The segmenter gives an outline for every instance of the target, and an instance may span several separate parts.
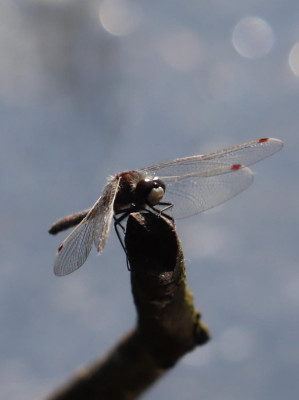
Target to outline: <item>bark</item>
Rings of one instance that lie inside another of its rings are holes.
[[[76,376],[62,388],[51,396],[47,400],[75,400],[79,399],[94,400],[130,400],[135,399],[175,364],[182,356],[196,347],[205,343],[209,340],[209,330],[201,321],[199,312],[195,308],[192,294],[187,286],[184,259],[180,243],[173,225],[170,221],[149,213],[142,214],[134,213],[129,216],[127,226],[125,241],[130,267],[132,290],[138,317],[136,327],[130,332],[126,334],[104,358],[87,367]]]

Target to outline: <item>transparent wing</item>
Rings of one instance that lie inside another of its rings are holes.
[[[70,234],[63,242],[57,252],[54,265],[54,272],[56,276],[61,276],[69,274],[82,266],[86,260],[94,243],[98,251],[101,252],[105,245],[109,233],[113,211],[114,200],[117,193],[119,183],[119,179],[114,178],[109,181],[105,187],[102,195],[94,205],[86,216],[82,221]]]
[[[220,167],[176,177],[160,177],[166,183],[166,192],[162,200],[174,204],[172,214],[175,219],[182,218],[193,215],[214,207],[230,199],[247,188],[253,182],[253,173],[249,168],[238,165]]]
[[[119,183],[120,182],[119,178],[113,178],[109,184],[105,187],[101,202],[94,211],[93,213],[91,209],[91,214],[94,214],[94,243],[97,250],[100,254],[102,252],[105,246],[109,233],[114,210],[114,203],[116,195],[118,191]],[[102,210],[106,210],[103,212]]]
[[[223,166],[228,166],[238,164],[248,166],[274,154],[282,148],[283,144],[282,140],[271,138],[267,138],[248,142],[203,155],[182,158],[162,163],[156,164],[141,170],[145,175],[151,178],[155,176],[162,177],[168,176],[167,177],[190,174],[190,173],[208,170]]]
[[[63,276],[69,274],[77,269],[83,265],[89,254],[91,250],[93,241],[94,227],[94,219],[92,218],[87,219],[87,216],[70,234],[63,242],[59,248],[56,255],[54,266],[54,271],[55,275],[59,276]]]

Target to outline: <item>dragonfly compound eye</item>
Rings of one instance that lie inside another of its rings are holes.
[[[152,188],[146,198],[148,204],[149,204],[152,206],[157,205],[163,197],[165,193],[165,192],[162,186],[156,186]]]
[[[135,201],[136,205],[147,204],[153,206],[159,203],[163,197],[165,193],[165,185],[160,179],[154,178],[156,179],[144,179],[138,182],[135,191]]]

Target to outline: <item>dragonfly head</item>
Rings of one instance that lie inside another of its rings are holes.
[[[163,181],[156,177],[152,179],[146,178],[139,181],[135,189],[135,201],[136,205],[149,204],[147,205],[153,206],[157,205],[163,197],[165,193],[166,187]]]

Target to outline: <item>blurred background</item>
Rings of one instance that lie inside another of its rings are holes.
[[[0,166],[1,182],[0,355],[0,398],[19,400],[40,399],[61,384],[80,367],[103,355],[135,323],[136,315],[130,291],[130,279],[124,254],[113,230],[103,254],[99,258],[93,250],[83,268],[64,278],[56,278],[53,273],[53,262],[56,250],[66,234],[51,237],[46,231],[56,219],[91,206],[99,197],[109,175],[175,158],[204,153],[262,137],[278,137],[286,143],[283,151],[252,167],[256,180],[248,190],[227,203],[201,215],[178,221],[177,226],[186,257],[188,282],[195,296],[195,301],[212,333],[211,342],[189,354],[149,391],[142,396],[142,400],[167,399],[260,400],[294,398],[299,391],[299,286],[298,245],[299,191],[298,180],[299,158],[299,3],[291,0],[198,1],[92,0],[0,0],[0,104],[1,126]]]

